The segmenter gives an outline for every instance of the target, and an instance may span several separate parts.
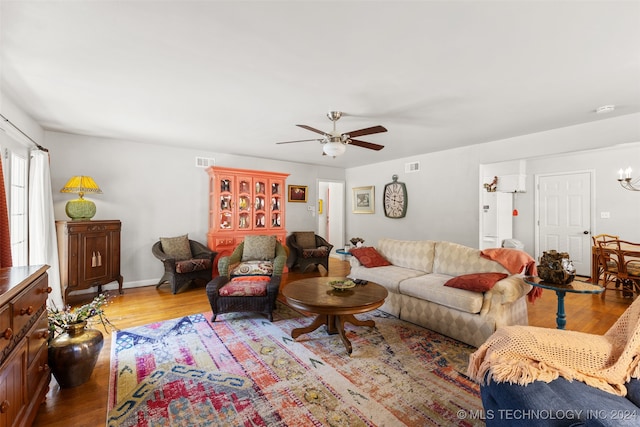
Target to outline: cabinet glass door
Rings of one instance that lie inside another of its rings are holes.
[[[270,226],[273,230],[273,228],[281,228],[282,218],[283,213],[282,210],[283,202],[282,198],[284,187],[283,181],[279,181],[272,180],[270,183],[271,192],[271,196],[270,198],[271,202],[270,207],[271,208],[270,215]]]
[[[254,202],[255,214],[255,223],[254,225],[256,229],[262,229],[266,228],[266,197],[267,181],[263,179],[255,179],[255,193],[254,197],[255,203]]]
[[[252,219],[253,215],[252,208],[253,204],[252,195],[252,182],[251,178],[240,177],[242,178],[238,178],[238,228],[246,230],[252,228]]]
[[[219,195],[218,204],[219,208],[218,223],[220,229],[228,230],[234,227],[233,216],[233,202],[232,204],[233,180],[231,177],[221,177],[219,180]]]

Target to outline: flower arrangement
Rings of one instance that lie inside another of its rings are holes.
[[[363,245],[364,241],[365,240],[359,237],[353,237],[355,238],[351,238],[350,241],[351,242],[353,246],[359,247]]]
[[[91,302],[78,307],[73,308],[68,305],[62,310],[58,309],[55,305],[47,307],[50,335],[50,339],[54,338],[65,331],[71,325],[85,322],[89,323],[97,316],[106,333],[108,327],[112,329],[117,329],[108,319],[105,315],[103,308],[108,302],[108,296],[103,293],[95,297]]]

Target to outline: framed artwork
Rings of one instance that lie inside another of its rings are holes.
[[[288,202],[298,202],[307,203],[307,192],[308,186],[292,185],[288,185]]]
[[[374,192],[375,188],[374,186],[368,186],[364,187],[356,187],[352,189],[353,193],[352,198],[352,213],[365,213],[372,214],[376,211],[374,210],[375,202],[375,196]]]

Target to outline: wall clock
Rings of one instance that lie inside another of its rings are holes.
[[[384,188],[384,193],[383,204],[385,216],[392,218],[403,218],[406,214],[408,198],[405,184],[397,181],[398,177],[395,173],[392,177],[393,182],[386,184]]]

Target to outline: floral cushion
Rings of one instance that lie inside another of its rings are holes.
[[[242,257],[242,261],[259,260],[272,260],[275,256],[276,241],[276,236],[254,235],[249,235],[244,238],[244,244]]]
[[[212,263],[210,259],[191,259],[187,260],[181,261],[176,262],[176,273],[187,273],[191,272],[204,270],[211,269]]]
[[[328,247],[324,246],[320,246],[320,247],[312,249],[303,249],[303,258],[309,258],[324,257],[329,255]]]
[[[245,276],[249,275],[254,276],[265,275],[270,276],[273,272],[273,261],[262,261],[254,260],[252,261],[248,261],[242,262],[233,268],[230,274],[232,276]]]
[[[234,278],[218,290],[220,296],[264,296],[267,292],[267,286],[270,280],[270,277],[262,276],[253,276],[249,277],[238,277]]]
[[[161,246],[164,253],[170,257],[175,259],[178,261],[190,259],[192,256],[188,236],[186,233],[185,235],[174,237],[160,237]]]

